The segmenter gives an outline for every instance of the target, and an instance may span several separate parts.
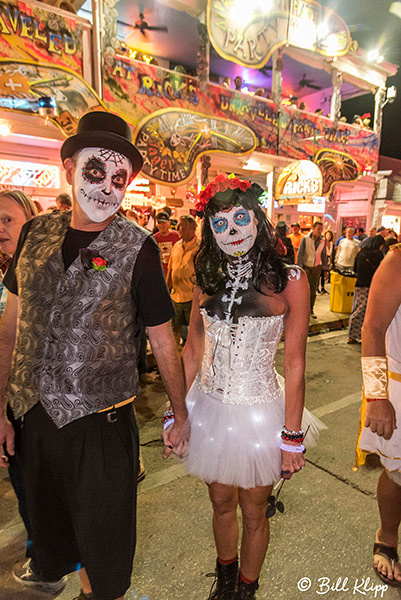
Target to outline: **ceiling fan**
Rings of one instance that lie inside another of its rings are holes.
[[[153,26],[149,25],[145,19],[144,15],[141,11],[139,14],[139,19],[136,20],[134,25],[122,21],[118,21],[125,26],[135,30],[135,29],[140,31],[142,35],[147,36],[146,31],[157,31],[168,32],[167,26]]]
[[[265,65],[258,70],[264,75],[269,77],[270,75],[271,77],[271,72],[273,68],[271,65],[267,66],[268,65]]]
[[[322,87],[317,85],[313,84],[314,79],[308,79],[304,73],[302,78],[298,83],[299,87],[302,88],[306,87],[311,89],[320,90],[322,89]]]

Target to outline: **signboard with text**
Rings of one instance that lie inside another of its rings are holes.
[[[266,64],[275,50],[285,44],[320,53],[326,56],[338,56],[346,54],[351,46],[351,37],[346,23],[333,11],[322,6],[314,0],[268,0],[261,2],[248,4],[243,0],[208,0],[207,9],[207,22],[209,37],[215,49],[223,58],[251,68],[260,68]]]
[[[18,187],[34,187],[50,189],[58,189],[60,186],[60,168],[56,166],[47,165],[40,163],[6,160],[0,159],[0,184]]]
[[[81,75],[83,71],[82,57],[83,47],[83,34],[90,36],[90,25],[73,15],[69,17],[52,7],[33,2],[28,3],[17,0],[9,0],[5,2],[0,2],[0,57],[12,58],[34,63],[61,65]]]
[[[319,155],[320,165],[325,166],[330,186],[339,174],[339,180],[349,180],[358,177],[368,164],[375,170],[378,159],[380,139],[375,132],[301,111],[288,106],[278,106],[269,100],[228,89],[213,83],[208,84],[206,93],[199,89],[198,79],[138,61],[116,56],[113,62],[104,66],[104,101],[112,111],[117,113],[129,122],[133,128],[135,137],[146,161],[145,176],[170,185],[178,185],[190,178],[196,160],[204,153],[225,151],[234,154],[242,154],[250,151],[254,148],[261,153],[312,161]],[[150,160],[151,155],[157,163],[158,169]]]
[[[313,203],[313,198],[322,195],[322,188],[323,182],[322,175],[318,167],[312,162],[305,160],[301,160],[290,164],[285,167],[280,174],[277,181],[275,191],[275,197],[279,204],[283,205],[305,203]]]

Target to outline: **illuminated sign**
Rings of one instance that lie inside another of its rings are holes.
[[[56,189],[60,188],[60,168],[56,166],[50,166],[38,163],[4,160],[0,160],[0,184],[11,185],[18,187],[33,187],[49,189]]]
[[[351,39],[347,25],[336,13],[322,6],[314,0],[267,0],[263,2],[256,0],[208,0],[207,11],[207,23],[209,36],[216,51],[224,58],[248,67],[259,68],[265,65],[275,50],[286,44],[320,53],[326,56],[337,56],[347,54],[351,45]]]
[[[142,171],[151,181],[167,183],[171,186],[177,186],[187,182],[192,178],[196,162],[202,155],[215,152],[241,155],[245,155],[253,151],[256,147],[257,140],[251,129],[237,122],[202,114],[179,108],[166,108],[152,113],[143,119],[136,129],[134,141],[144,160]]]
[[[63,66],[72,70],[77,73],[82,74],[83,65],[82,61],[83,43],[84,36],[89,43],[90,35],[89,25],[67,15],[63,16],[59,13],[53,11],[53,7],[48,6],[44,7],[37,3],[25,2],[18,0],[10,0],[5,2],[0,2],[0,56],[13,59],[29,61],[31,65],[34,63]]]
[[[148,179],[142,178],[136,178],[128,185],[127,190],[127,192],[132,192],[143,193],[150,192],[150,182]]]
[[[330,193],[335,183],[346,181],[351,182],[356,180],[360,175],[360,169],[356,161],[348,154],[340,151],[328,149],[323,149],[318,151],[314,158],[314,161],[318,166],[323,178],[323,194],[327,194]]]
[[[312,203],[299,203],[297,209],[298,213],[315,213],[324,214],[325,210],[325,196],[316,196],[312,198]]]
[[[293,162],[284,168],[278,178],[275,193],[277,201],[281,204],[299,204],[301,200],[305,203],[313,203],[313,198],[322,195],[322,186],[323,182],[320,170],[314,163],[304,160]]]

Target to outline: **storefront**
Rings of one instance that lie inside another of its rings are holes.
[[[65,178],[65,172],[60,157],[61,140],[13,133],[2,140],[0,151],[0,190],[17,189],[24,191],[34,200],[38,201],[44,210],[55,205],[55,199],[58,194],[64,192],[70,193],[70,187]]]

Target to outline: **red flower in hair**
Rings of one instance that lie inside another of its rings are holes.
[[[247,190],[251,185],[249,181],[245,180],[241,180],[237,177],[232,176],[228,177],[223,174],[219,174],[212,183],[208,184],[204,190],[199,193],[195,206],[195,210],[199,213],[203,213],[210,199],[214,197],[219,192],[224,192],[228,189],[239,189],[243,192]]]

